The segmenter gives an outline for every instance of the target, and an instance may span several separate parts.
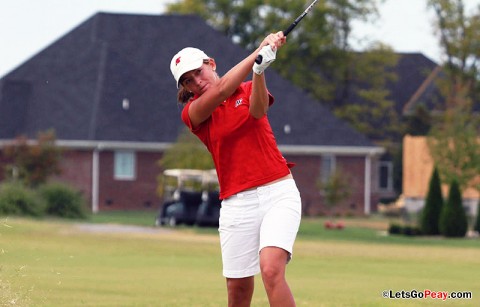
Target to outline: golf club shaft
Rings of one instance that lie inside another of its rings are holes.
[[[285,30],[283,32],[284,36],[287,36],[297,25],[308,13],[313,7],[318,0],[314,0],[306,9],[301,15],[297,17],[293,23]],[[258,55],[255,61],[258,65],[259,64],[262,62],[262,56],[260,55]]]

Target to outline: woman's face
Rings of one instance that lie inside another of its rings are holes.
[[[216,82],[218,78],[217,74],[215,71],[216,66],[214,60],[210,58],[209,63],[205,63],[199,68],[188,72],[182,75],[180,82],[185,89],[192,92],[196,95],[200,96]]]

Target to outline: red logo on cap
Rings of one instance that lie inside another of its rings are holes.
[[[178,57],[176,60],[176,64],[177,66],[180,62],[181,57]]]

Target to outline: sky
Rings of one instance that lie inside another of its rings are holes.
[[[153,14],[161,14],[164,10],[166,4],[175,0],[0,0],[0,77],[12,70],[39,52],[97,12]],[[352,43],[354,49],[361,50],[367,46],[367,41],[378,40],[389,45],[397,52],[421,52],[434,61],[441,62],[441,54],[438,43],[433,31],[433,14],[426,9],[426,0],[385,0],[383,4],[379,4],[380,17],[374,25],[353,24],[353,35],[358,38],[368,38],[368,40],[359,39]],[[463,0],[468,8],[479,4],[480,0]]]

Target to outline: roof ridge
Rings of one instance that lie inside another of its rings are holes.
[[[98,73],[97,78],[97,87],[96,87],[93,101],[92,112],[88,133],[88,139],[95,140],[98,111],[102,96],[101,94],[103,87],[105,79],[105,71],[106,63],[108,55],[108,42],[102,41],[100,44],[101,51],[100,52],[100,57]]]
[[[410,110],[413,104],[418,101],[418,100],[423,94],[427,88],[433,81],[442,69],[438,64],[435,68],[422,83],[409,100],[404,106],[401,113],[405,114]]]

